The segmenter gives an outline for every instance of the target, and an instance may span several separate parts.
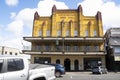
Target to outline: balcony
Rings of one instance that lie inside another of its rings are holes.
[[[55,40],[64,41],[83,41],[81,42],[86,41],[90,41],[95,42],[93,41],[102,42],[106,39],[103,37],[23,37],[23,39],[30,42],[43,41],[49,41],[47,40],[52,41],[57,41]]]
[[[22,51],[26,54],[49,54],[47,55],[51,54],[49,55],[54,54],[60,54],[63,55],[61,54],[72,55],[106,55],[105,50],[101,50],[97,49],[99,50],[91,49],[87,50],[83,49],[76,50],[68,49],[70,50],[64,49],[60,48],[62,49],[42,49],[36,50],[38,49],[30,50],[24,50]]]

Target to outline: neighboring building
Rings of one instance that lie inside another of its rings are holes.
[[[10,47],[2,46],[0,46],[0,55],[7,55],[18,56],[22,56],[28,58],[30,61],[31,57],[30,55],[22,54],[22,52],[18,49]]]
[[[107,63],[107,68],[110,70],[119,70],[120,72],[120,28],[111,28],[107,30],[105,34],[106,39],[106,43],[107,45],[106,44],[107,55],[106,59]]]
[[[32,46],[31,50],[24,50],[22,51],[26,54],[31,54],[32,63],[59,63],[65,66],[65,68],[67,71],[72,70],[89,70],[93,67],[91,66],[96,66],[99,64],[105,66],[105,57],[106,53],[105,52],[105,48],[104,44],[105,40],[103,33],[103,29],[101,12],[98,11],[96,15],[94,16],[85,16],[83,15],[83,11],[81,5],[79,5],[78,9],[57,9],[55,5],[54,5],[52,9],[52,15],[48,17],[44,16],[46,17],[39,16],[37,12],[34,14],[33,29],[32,37],[24,37],[23,39],[27,41],[31,42]]]
[[[0,46],[0,55],[20,55],[20,50],[15,48],[8,47],[4,46]]]

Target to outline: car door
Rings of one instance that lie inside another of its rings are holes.
[[[25,68],[24,70],[24,66],[23,59],[8,59],[7,62],[7,71],[8,72],[4,73],[4,80],[27,80],[27,76],[29,75],[27,75],[28,73],[28,72]]]

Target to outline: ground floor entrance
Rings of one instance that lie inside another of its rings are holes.
[[[102,65],[101,60],[101,58],[84,58],[84,70],[90,70],[95,66],[101,66]]]
[[[31,61],[33,63],[40,63],[45,64],[49,63],[58,64],[62,64],[65,68],[66,71],[73,71],[71,70],[75,71],[84,70],[89,70],[94,66],[100,65],[105,66],[106,66],[105,60],[105,56],[99,56],[101,55],[97,56],[88,56],[74,55],[32,55],[31,58],[32,56]]]
[[[64,61],[64,66],[66,71],[70,71],[71,69],[70,65],[71,67],[71,62],[69,58],[66,58]]]

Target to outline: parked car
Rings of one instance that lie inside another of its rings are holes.
[[[29,64],[28,60],[27,59],[23,57],[11,56],[0,56],[0,80],[55,80],[55,74],[54,76],[55,72],[55,67],[49,65],[37,64]]]
[[[65,69],[63,65],[59,64],[50,64],[55,67],[55,75],[56,77],[60,77],[60,76],[65,74]]]
[[[101,66],[97,66],[92,68],[92,73],[95,74],[95,73],[100,74],[107,74],[108,72],[106,68]]]

